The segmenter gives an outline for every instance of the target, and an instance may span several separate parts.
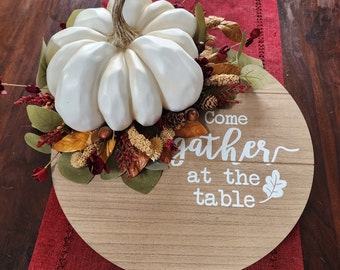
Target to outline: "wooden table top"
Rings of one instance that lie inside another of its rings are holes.
[[[340,269],[340,212],[338,208],[340,204],[340,89],[340,80],[337,74],[340,66],[340,37],[339,32],[340,18],[339,5],[333,0],[311,0],[299,1],[277,0],[280,18],[284,69],[285,87],[293,97],[303,113],[310,131],[314,147],[315,165],[314,180],[309,200],[300,220],[303,254],[306,269]],[[51,178],[43,184],[27,180],[33,168],[47,162],[49,157],[30,150],[23,142],[23,136],[27,131],[29,125],[24,106],[13,106],[12,103],[24,93],[20,91],[9,91],[8,95],[0,98],[0,126],[1,130],[0,141],[0,164],[2,176],[0,180],[0,269],[27,269],[31,257],[51,186]],[[34,32],[47,33],[44,38],[47,39],[58,30],[59,22],[65,21],[68,13],[75,8],[100,5],[100,0],[62,0],[38,1],[1,0],[0,5],[0,73],[8,81],[29,84],[35,77],[42,37],[38,37]]]

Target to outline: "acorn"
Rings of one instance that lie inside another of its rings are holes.
[[[98,132],[98,136],[99,138],[104,140],[109,139],[111,139],[113,135],[113,130],[111,130],[108,126],[104,126],[100,128]]]
[[[199,113],[197,109],[194,108],[190,108],[185,111],[185,116],[188,122],[189,121],[196,121],[199,117]]]

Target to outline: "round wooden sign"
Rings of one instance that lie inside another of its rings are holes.
[[[144,195],[130,189],[121,180],[106,181],[96,178],[88,185],[75,184],[59,175],[57,168],[53,165],[53,181],[60,204],[71,224],[83,239],[97,252],[115,264],[125,269],[196,269],[212,270],[241,269],[250,265],[260,259],[272,250],[287,236],[298,220],[306,204],[312,183],[314,166],[312,145],[308,129],[301,113],[291,96],[273,77],[267,85],[237,98],[241,103],[228,110],[208,112],[200,117],[209,131],[208,135],[188,140],[178,139],[179,151],[173,160],[171,168],[163,173],[162,178],[150,194]]]

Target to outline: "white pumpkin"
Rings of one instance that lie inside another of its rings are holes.
[[[163,108],[173,111],[181,111],[195,103],[199,97],[203,83],[203,77],[201,69],[194,59],[199,55],[192,38],[196,28],[196,21],[193,15],[184,9],[175,9],[169,2],[162,0],[154,2],[150,0],[111,0],[107,8],[90,8],[83,11],[77,16],[74,25],[55,34],[48,43],[46,56],[48,61],[47,76],[47,81],[50,92],[55,96],[56,109],[68,126],[79,131],[86,131],[98,128],[105,122],[114,130],[118,131],[127,128],[134,119],[144,126],[152,125],[160,118]],[[124,16],[117,16],[120,12]]]

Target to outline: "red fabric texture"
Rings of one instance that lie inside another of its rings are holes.
[[[63,270],[91,270],[95,269],[100,270],[117,270],[121,268],[115,266],[98,254],[85,243],[75,231],[69,223],[62,210],[57,199],[57,198],[53,188],[48,200],[45,212],[36,244],[30,264],[29,270]]]
[[[54,269],[75,270],[116,270],[121,269],[108,261],[102,257],[89,247],[79,236],[68,222],[61,209],[53,189],[52,190],[46,208],[34,251],[29,268],[29,270],[50,270]],[[280,34],[276,0],[246,0],[242,1],[236,0],[200,0],[207,15],[214,15],[223,17],[231,21],[237,21],[243,29],[250,33],[252,29],[256,27],[261,29],[262,33],[260,37],[248,48],[246,48],[245,53],[261,59],[264,63],[265,68],[283,84],[283,75]],[[250,270],[258,270],[281,269],[300,270],[304,268],[302,254],[299,226],[297,225],[282,243],[268,255],[256,263],[245,269]],[[186,0],[183,4],[186,9],[192,11],[197,1],[193,0]],[[218,46],[231,45],[223,36],[219,36]],[[107,1],[103,0],[104,7]],[[179,4],[183,1],[177,1]]]

